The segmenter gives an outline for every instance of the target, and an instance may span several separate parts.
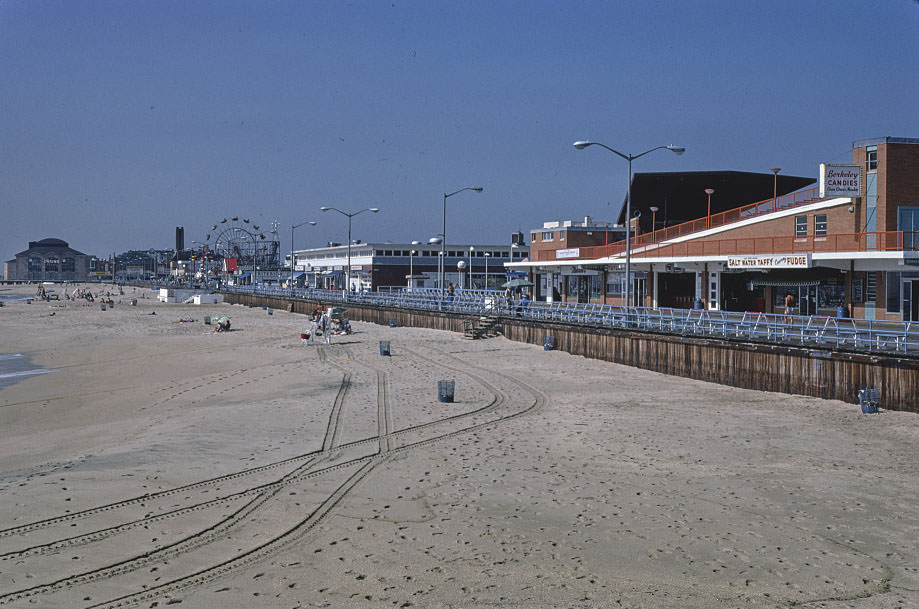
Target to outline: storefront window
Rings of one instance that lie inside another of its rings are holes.
[[[598,299],[602,298],[602,289],[603,285],[602,280],[602,276],[596,275],[591,277],[590,294],[591,299]]]
[[[566,294],[566,298],[570,301],[576,301],[577,299],[578,284],[576,276],[568,276],[566,284],[567,285]]]
[[[807,216],[795,216],[795,236],[807,236]]]
[[[845,285],[831,284],[819,286],[819,307],[834,308],[845,305]]]
[[[608,295],[615,296],[623,296],[623,289],[625,274],[624,272],[618,272],[612,271],[607,274],[607,282],[606,291]]]

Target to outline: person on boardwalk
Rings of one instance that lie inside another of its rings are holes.
[[[448,295],[448,301],[452,302],[454,298],[454,294],[455,290],[454,285],[450,282],[447,289]]]
[[[791,292],[786,292],[785,300],[784,301],[785,307],[784,311],[785,315],[785,320],[787,324],[793,323],[793,318],[792,316],[794,312],[795,299]]]

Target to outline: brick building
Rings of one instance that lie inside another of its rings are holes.
[[[791,292],[802,314],[833,315],[841,313],[869,319],[919,320],[919,139],[887,137],[853,142],[851,171],[860,176],[858,189],[841,197],[814,187],[782,193],[781,176],[765,174],[775,182],[773,195],[767,198],[753,191],[746,203],[709,210],[707,201],[701,202],[698,183],[686,195],[687,204],[681,209],[691,217],[678,223],[653,221],[647,224],[647,212],[660,206],[654,201],[638,200],[633,186],[633,207],[646,212],[633,220],[630,288],[636,305],[686,308],[700,306],[714,310],[777,312],[783,308],[785,296]],[[539,288],[538,298],[548,299],[555,288],[565,299],[621,304],[625,303],[624,243],[620,241],[609,245],[574,248],[535,241],[530,262],[511,264],[512,268],[529,270]]]

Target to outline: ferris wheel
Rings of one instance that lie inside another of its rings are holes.
[[[241,267],[257,267],[268,268],[278,265],[279,243],[275,232],[270,240],[260,229],[259,225],[251,223],[249,218],[240,219],[237,215],[229,218],[224,218],[210,227],[211,231],[207,236],[207,240],[216,256],[223,258],[232,258],[237,260],[237,264]]]

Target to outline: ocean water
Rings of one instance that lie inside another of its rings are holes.
[[[25,379],[38,375],[54,372],[54,370],[40,368],[32,365],[28,358],[21,354],[16,353],[12,354],[0,354],[0,389]]]

